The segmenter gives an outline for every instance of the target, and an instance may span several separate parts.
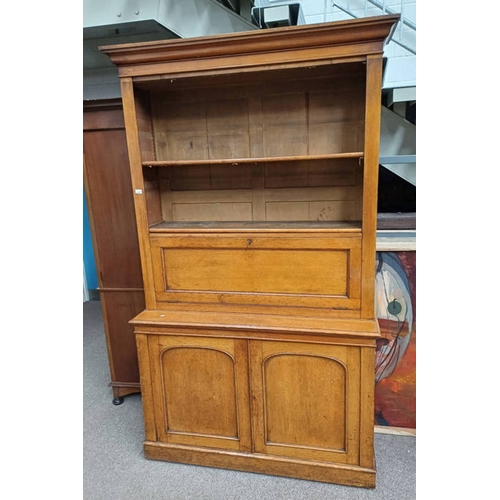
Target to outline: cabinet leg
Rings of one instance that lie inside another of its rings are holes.
[[[112,387],[113,397],[112,401],[113,405],[121,405],[124,401],[124,397],[131,394],[140,393],[140,384],[132,382],[126,384],[120,383],[122,384],[113,385],[116,383],[111,382],[110,385]]]

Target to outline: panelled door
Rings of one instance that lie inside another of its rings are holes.
[[[248,383],[248,357],[246,340],[203,337],[177,336],[161,336],[151,335],[149,339],[149,350],[151,358],[152,381],[156,428],[160,442],[243,451],[251,451],[251,446]]]
[[[360,350],[356,347],[285,342],[251,340],[250,344],[250,370],[252,401],[252,420],[255,452],[311,460],[331,461],[336,463],[359,464],[360,377]]]

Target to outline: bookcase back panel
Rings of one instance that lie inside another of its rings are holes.
[[[311,161],[278,162],[265,164],[265,188],[279,188],[337,186],[354,186],[361,182],[361,171],[356,160],[338,159],[334,161],[325,160]]]
[[[236,86],[222,93],[216,89],[192,89],[161,94],[152,93],[152,110],[154,134],[157,160],[199,160],[312,155],[362,151],[364,138],[364,83],[362,79],[348,82],[342,78],[322,79],[318,85],[316,80],[264,85]]]
[[[185,165],[181,167],[171,167],[161,170],[160,176],[169,182],[170,191],[185,191],[194,190],[199,191],[206,190],[229,189],[250,189],[252,185],[252,165],[240,165],[236,168],[218,165],[198,166]]]
[[[361,201],[362,197],[361,170],[356,160],[344,160],[328,161],[316,161],[280,162],[257,165],[240,165],[235,168],[219,165],[168,167],[159,171],[161,192],[162,216],[165,221],[310,221],[316,220],[337,221],[357,221],[361,219]]]
[[[140,147],[141,156],[142,160],[155,160],[155,148],[153,130],[153,126],[151,118],[151,110],[150,97],[149,93],[143,90],[137,89],[135,91],[135,111],[137,124],[138,136]]]
[[[252,202],[236,202],[232,203],[228,202],[218,203],[181,203],[173,204],[172,211],[173,220],[178,221],[217,221],[224,220],[230,213],[230,218],[234,221],[248,221],[252,220]]]

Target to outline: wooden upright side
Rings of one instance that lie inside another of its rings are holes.
[[[359,436],[360,450],[359,465],[363,467],[375,468],[374,455],[374,385],[375,387],[373,375],[375,371],[375,353],[373,347],[364,347],[360,349],[360,371],[361,375],[360,390],[360,423]]]
[[[375,318],[375,306],[374,302],[375,284],[376,231],[377,217],[377,201],[379,157],[380,124],[381,102],[382,68],[382,55],[368,55],[367,59],[366,80],[365,142],[364,151],[363,208],[362,229],[363,233],[362,256],[362,285],[361,318]]]
[[[144,419],[145,439],[148,441],[156,441],[157,435],[154,416],[154,407],[151,378],[150,358],[148,344],[148,336],[141,334],[136,334],[137,356],[138,356],[141,382],[141,394],[143,409]]]
[[[145,295],[146,308],[153,309],[156,307],[156,303],[151,256],[149,241],[149,231],[144,181],[142,171],[142,162],[139,138],[139,133],[135,108],[133,84],[131,78],[121,78],[121,90],[123,102],[125,125],[126,127],[133,195],[134,200],[136,220],[139,237],[139,245],[142,267]]]

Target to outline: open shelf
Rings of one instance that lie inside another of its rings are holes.
[[[277,162],[287,162],[310,161],[324,160],[343,159],[363,159],[363,152],[348,152],[341,153],[318,155],[284,156],[251,158],[219,159],[193,160],[174,160],[152,161],[145,161],[141,163],[145,167],[162,167],[206,165],[227,165],[250,164],[255,164]]]
[[[262,230],[274,232],[312,232],[316,231],[320,232],[324,231],[333,232],[361,232],[361,222],[327,221],[288,221],[284,222],[266,221],[237,221],[233,222],[227,221],[212,221],[192,222],[166,221],[150,226],[150,233],[177,232],[239,232],[258,231]]]

